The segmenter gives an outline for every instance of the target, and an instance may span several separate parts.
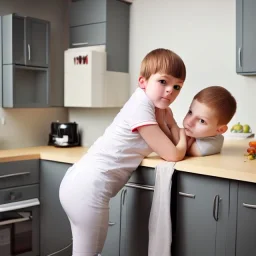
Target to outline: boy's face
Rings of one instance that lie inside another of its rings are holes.
[[[183,85],[183,81],[172,76],[158,73],[151,75],[149,79],[147,80],[143,77],[139,77],[139,86],[144,90],[147,95],[152,101],[156,107],[161,109],[165,109],[175,100],[179,93]]]
[[[186,135],[191,137],[198,138],[213,136],[224,133],[226,131],[227,127],[226,125],[219,125],[218,123],[218,119],[214,111],[206,105],[197,101],[198,100],[193,100],[189,110],[183,121],[183,127],[184,125]]]

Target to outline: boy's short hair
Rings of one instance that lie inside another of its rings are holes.
[[[236,112],[237,104],[235,99],[228,90],[223,87],[219,86],[211,86],[204,89],[199,92],[194,96],[194,100],[196,100],[204,104],[213,109],[216,113],[218,120],[218,124],[220,125],[224,125],[228,124]]]
[[[182,59],[175,53],[170,50],[161,48],[152,51],[147,54],[144,58],[141,64],[140,75],[141,76],[142,76],[148,80],[152,74],[160,73],[164,74],[171,75],[176,78],[178,78],[184,81],[185,81],[186,75],[186,68],[184,63]]]

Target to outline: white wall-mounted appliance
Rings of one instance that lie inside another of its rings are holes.
[[[106,70],[106,62],[107,55],[105,51],[105,46],[94,46],[90,47],[72,48],[65,51],[64,83],[64,105],[67,107],[122,107],[129,97],[129,74],[125,73],[109,71]]]

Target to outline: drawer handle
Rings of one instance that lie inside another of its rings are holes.
[[[87,42],[82,42],[80,43],[72,43],[72,46],[77,46],[86,45],[90,44]]]
[[[109,226],[113,226],[117,223],[113,222],[109,222],[108,224]]]
[[[38,198],[34,198],[34,199],[25,200],[11,203],[3,204],[0,205],[0,213],[3,212],[11,211],[13,210],[22,209],[35,206],[40,205]]]
[[[127,187],[128,187],[140,189],[154,191],[154,186],[144,186],[128,183],[124,185]]]
[[[256,209],[256,205],[254,205],[243,203],[243,206],[247,208]]]
[[[18,173],[4,175],[2,175],[1,174],[0,179],[5,178],[13,177],[18,176],[28,175],[31,173],[29,172],[22,172]]]
[[[184,192],[179,192],[179,195],[186,197],[193,198],[195,198],[195,195],[194,194],[182,193]]]

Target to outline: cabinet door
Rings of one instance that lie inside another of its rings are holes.
[[[107,0],[92,0],[94,1],[88,0],[81,0],[79,1],[71,1],[70,8],[69,6],[70,14],[70,25],[71,27],[75,26],[79,26],[81,25],[97,23],[106,21],[106,4]]]
[[[153,198],[153,188],[148,186],[132,184],[127,183],[124,191],[122,200],[121,215],[121,229],[120,252],[120,256],[148,256],[148,225],[151,207],[152,202]]]
[[[48,67],[49,49],[49,36],[50,26],[49,22],[33,18],[26,17],[26,22],[26,64],[31,66]]]
[[[177,183],[177,202],[176,239],[176,243],[175,247],[177,256],[206,256],[225,255],[225,245],[226,229],[228,214],[229,184],[227,180],[186,173],[179,173]]]
[[[237,229],[236,252],[236,256],[248,256],[255,255],[256,247],[255,239],[256,235],[256,184],[245,183],[243,182],[239,182],[238,192],[237,223]]]
[[[256,5],[256,1],[252,0],[236,0],[236,27],[237,31],[236,35],[237,39],[236,51],[237,53],[236,57],[237,63],[236,65],[238,73],[246,73],[244,74],[256,73],[256,53],[255,49],[256,43],[256,34],[255,19]]]
[[[61,256],[68,256],[72,255],[72,245],[71,247],[72,237],[71,230],[69,221],[60,203],[59,198],[59,187],[62,180],[67,170],[71,165],[69,164],[60,163],[48,161],[41,161],[40,172],[40,256],[45,256],[53,253],[57,251],[62,250],[61,252],[56,255]],[[70,245],[67,249],[63,249],[69,245]]]
[[[110,204],[109,205],[110,209],[109,216],[109,224],[107,236],[102,253],[102,255],[107,256],[119,256],[119,251],[120,247],[119,243],[120,237],[120,225],[121,205],[122,198],[124,191],[125,190],[121,190],[115,197],[110,200]]]
[[[25,25],[24,27],[25,22],[25,18],[17,15],[9,14],[11,15],[6,15],[2,17],[2,36],[3,42],[2,40],[3,46],[3,64],[17,64],[24,65],[25,63]]]

